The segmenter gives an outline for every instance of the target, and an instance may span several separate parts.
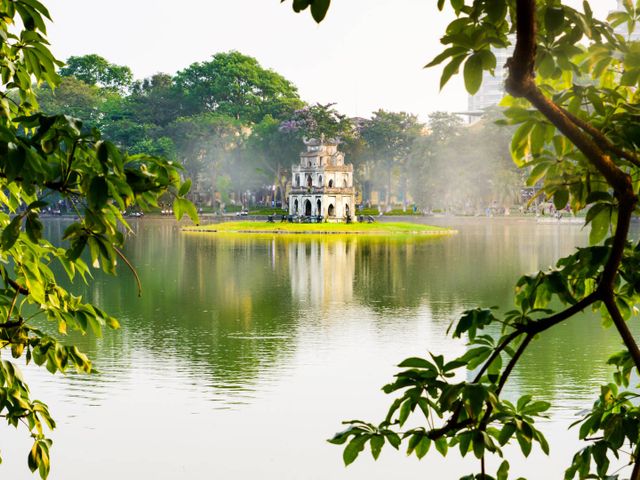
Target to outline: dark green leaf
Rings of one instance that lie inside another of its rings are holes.
[[[467,90],[469,94],[473,95],[477,93],[482,83],[483,69],[482,70],[483,64],[482,56],[478,53],[474,53],[466,60],[463,72],[466,90]]]
[[[330,0],[312,0],[311,7],[311,13],[315,21],[320,24],[325,17],[327,12],[330,5]]]
[[[545,27],[547,31],[552,33],[562,29],[564,22],[564,9],[561,7],[547,7],[544,18],[545,23]]]
[[[108,186],[105,178],[101,176],[96,176],[91,181],[87,195],[89,207],[94,210],[100,210],[105,207],[108,200]]]
[[[357,458],[359,454],[364,448],[367,438],[365,435],[361,435],[355,437],[348,443],[343,452],[343,459],[345,466],[350,465]]]
[[[380,454],[382,448],[385,442],[384,437],[379,435],[375,435],[370,438],[370,446],[373,458],[377,460]]]
[[[2,249],[7,250],[11,248],[15,243],[19,237],[22,219],[22,216],[15,216],[11,221],[4,229],[2,233]]]

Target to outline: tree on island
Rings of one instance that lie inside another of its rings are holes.
[[[90,374],[93,370],[90,359],[75,346],[61,340],[70,331],[100,335],[103,328],[118,328],[117,320],[73,293],[75,282],[91,280],[90,268],[83,258],[88,258],[93,267],[115,274],[118,263],[135,271],[121,250],[128,226],[121,212],[131,208],[145,208],[156,204],[160,195],[171,195],[177,218],[186,212],[197,222],[195,207],[183,197],[188,193],[190,181],[182,182],[180,169],[173,163],[147,154],[134,155],[119,151],[114,144],[102,139],[99,130],[84,128],[79,120],[61,114],[50,115],[39,112],[34,81],[54,87],[61,83],[55,68],[61,65],[50,52],[46,38],[47,9],[38,0],[14,0],[0,3],[0,72],[1,76],[0,109],[0,212],[2,265],[0,271],[0,347],[6,356],[0,363],[0,415],[12,426],[26,428],[34,442],[28,456],[28,467],[46,479],[50,469],[49,450],[52,443],[46,432],[56,426],[46,405],[32,396],[17,363],[34,363],[54,373],[72,369]],[[64,199],[78,216],[64,231],[65,247],[56,246],[43,238],[43,225],[39,217],[56,199]],[[81,96],[88,109],[92,109],[95,91],[77,80],[66,83],[66,94]],[[105,77],[99,72],[87,80],[112,88],[124,87],[127,76]],[[75,65],[75,74],[93,75],[94,69]]]
[[[409,176],[408,162],[415,143],[422,134],[424,127],[418,120],[417,116],[403,112],[390,112],[380,109],[374,113],[371,119],[364,122],[360,131],[366,150],[370,157],[376,160],[376,164],[382,176],[386,177],[385,200],[385,205],[390,206],[392,182],[394,174],[400,173],[402,187],[401,192],[403,199],[403,204],[406,208]]]
[[[620,478],[611,460],[623,456],[631,479],[640,479],[640,391],[629,387],[632,372],[640,371],[640,349],[627,323],[640,296],[640,245],[629,238],[630,217],[637,212],[640,160],[637,151],[639,142],[638,86],[640,79],[640,43],[628,40],[640,17],[640,2],[623,1],[624,11],[611,14],[608,23],[595,19],[587,0],[581,12],[556,0],[501,0],[493,1],[437,0],[440,11],[449,3],[456,16],[440,41],[447,47],[428,66],[444,63],[441,86],[461,70],[469,94],[479,91],[484,71],[493,72],[497,63],[492,48],[503,48],[510,44],[510,33],[515,35],[515,50],[507,65],[504,123],[518,126],[511,140],[511,153],[518,166],[530,169],[529,182],[543,185],[539,194],[552,200],[559,210],[569,204],[574,213],[587,210],[585,224],[590,225],[590,245],[559,261],[555,268],[522,277],[517,282],[513,310],[501,313],[494,309],[480,308],[469,310],[450,326],[453,338],[466,338],[470,349],[461,357],[449,360],[432,353],[429,358],[408,358],[398,365],[403,369],[383,391],[400,395],[392,402],[387,417],[380,423],[352,421],[330,441],[344,446],[344,463],[351,464],[368,444],[375,459],[386,442],[395,448],[407,442],[407,452],[421,458],[434,446],[444,457],[452,446],[478,459],[479,473],[472,473],[464,479],[508,479],[510,462],[503,460],[496,472],[487,472],[487,455],[503,456],[502,447],[516,441],[525,456],[529,455],[535,442],[547,454],[550,446],[534,423],[551,405],[526,394],[513,403],[502,397],[503,388],[535,338],[568,321],[577,321],[577,314],[590,308],[600,313],[605,327],[614,327],[626,347],[606,362],[616,369],[611,383],[602,386],[592,409],[579,420],[578,436],[585,446],[575,454],[564,478]],[[298,12],[309,8],[316,22],[323,21],[331,0],[293,0],[293,9]],[[402,429],[410,417],[422,426]],[[471,380],[461,381],[468,369]],[[628,35],[613,30],[620,25]]]

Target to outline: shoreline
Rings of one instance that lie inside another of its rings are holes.
[[[308,230],[255,230],[207,229],[195,227],[184,227],[180,229],[184,232],[197,233],[230,233],[253,234],[310,235],[374,235],[378,236],[391,235],[443,236],[459,234],[458,230],[452,229],[444,231],[330,231]]]
[[[226,222],[196,226],[185,226],[180,229],[184,232],[205,233],[268,234],[290,235],[361,235],[384,236],[396,236],[401,235],[426,237],[430,236],[437,237],[456,235],[458,231],[450,228],[406,222],[383,222],[367,224],[343,224],[339,223],[319,224],[298,224],[284,223],[273,225],[266,222],[245,221],[243,222]]]

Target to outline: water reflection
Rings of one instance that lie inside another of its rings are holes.
[[[353,296],[353,288],[355,268],[356,248],[357,241],[353,238],[346,237],[337,240],[320,242],[311,240],[301,241],[284,240],[288,250],[289,275],[291,280],[291,290],[292,298],[309,306],[318,307],[324,310],[330,308],[332,304],[352,302]],[[283,238],[275,238],[271,241],[275,244],[283,242]]]
[[[387,337],[406,327],[427,323],[440,332],[466,307],[498,305],[503,308],[511,307],[513,283],[520,274],[551,263],[584,241],[584,233],[577,228],[519,223],[482,222],[458,225],[463,233],[453,238],[424,239],[339,236],[328,237],[275,235],[223,235],[183,233],[171,222],[147,221],[133,222],[134,235],[125,251],[138,268],[145,292],[138,299],[135,284],[128,271],[122,271],[118,280],[97,274],[97,279],[84,294],[123,319],[124,330],[99,341],[87,336],[79,341],[96,358],[104,371],[113,375],[126,370],[131,358],[141,351],[148,352],[151,364],[161,357],[187,362],[186,374],[205,381],[205,389],[223,390],[233,404],[258,384],[284,374],[302,341],[301,336],[317,333],[317,319],[327,326],[344,320],[346,310],[357,318],[371,316],[378,335]],[[590,377],[601,379],[603,371],[594,371],[592,364],[578,361],[584,351],[606,357],[612,344],[603,340],[596,321],[586,319],[568,324],[559,336],[543,337],[535,346],[530,376],[526,366],[514,383],[524,388],[544,389],[547,395],[564,388],[568,375],[591,387]],[[567,371],[554,365],[563,349],[575,351],[575,362],[569,362]],[[538,382],[540,371],[549,371],[543,378],[557,378],[558,382]],[[60,222],[50,222],[51,236],[61,231]],[[614,344],[616,335],[603,334]]]
[[[444,338],[447,326],[463,309],[479,305],[511,307],[512,287],[518,275],[549,265],[587,240],[584,232],[574,226],[538,225],[529,221],[457,220],[458,235],[452,238],[393,240],[376,237],[319,237],[186,234],[170,221],[133,221],[134,232],[125,252],[137,267],[145,290],[139,299],[133,277],[124,269],[117,280],[97,273],[92,286],[76,288],[122,320],[123,329],[97,341],[92,337],[74,338],[95,360],[103,374],[88,377],[72,375],[60,379],[30,368],[27,372],[37,395],[48,400],[63,425],[55,434],[58,465],[51,478],[199,478],[213,471],[224,478],[340,478],[355,479],[412,478],[426,470],[447,479],[466,472],[462,464],[441,466],[437,458],[421,464],[390,453],[375,465],[366,460],[344,471],[338,450],[323,443],[345,417],[381,418],[389,401],[378,389],[395,373],[393,365],[406,356],[436,352],[454,356],[464,352],[464,344]],[[563,444],[557,460],[544,465],[543,471],[556,476],[565,466],[574,443],[557,432],[566,418],[592,401],[593,388],[608,377],[599,362],[620,347],[614,332],[602,333],[597,320],[585,315],[534,342],[524,365],[515,371],[506,393],[513,396],[530,391],[559,405],[549,425]],[[86,432],[96,430],[101,436],[90,456],[79,462],[73,453]],[[46,225],[49,238],[60,238],[65,222],[53,220]],[[21,465],[0,467],[0,472],[19,472],[11,478],[29,478]],[[258,449],[251,449],[252,462],[246,462],[246,434],[249,430]],[[119,463],[110,464],[109,448],[117,442]],[[217,432],[203,446],[200,432]]]

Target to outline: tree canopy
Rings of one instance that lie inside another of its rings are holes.
[[[194,182],[192,196],[204,206],[218,206],[211,198],[223,194],[211,177],[213,157],[203,156],[196,162],[193,157],[194,149],[186,139],[205,139],[198,130],[203,118],[213,118],[235,125],[237,134],[233,142],[220,152],[216,166],[217,178],[225,178],[225,196],[234,195],[239,200],[248,189],[255,192],[271,192],[272,185],[276,185],[281,199],[290,186],[290,167],[299,161],[299,154],[304,148],[303,139],[317,137],[340,138],[342,149],[356,169],[355,181],[363,193],[363,203],[370,202],[378,191],[378,200],[389,207],[415,203],[420,210],[440,209],[456,211],[482,211],[487,204],[498,201],[508,208],[521,201],[517,194],[503,200],[496,192],[516,181],[523,185],[521,178],[513,176],[513,165],[503,161],[509,154],[509,138],[487,121],[470,128],[455,115],[443,115],[450,128],[439,128],[438,112],[431,116],[429,128],[425,128],[412,113],[379,111],[370,118],[348,118],[333,104],[305,103],[297,97],[295,86],[272,71],[267,76],[280,77],[279,84],[291,86],[281,95],[251,98],[253,114],[247,115],[247,100],[243,94],[226,100],[225,106],[211,110],[203,99],[197,100],[181,79],[182,72],[193,72],[212,62],[197,62],[174,75],[159,73],[143,80],[133,81],[125,92],[86,83],[73,76],[64,77],[54,92],[45,84],[36,91],[42,110],[48,113],[64,113],[83,120],[85,128],[98,127],[106,137],[131,153],[149,153],[180,162]],[[452,143],[449,149],[443,147],[449,140],[434,141],[433,134],[459,139],[457,145],[470,151],[469,143],[481,139],[486,151],[494,160],[495,175],[484,183],[492,181],[495,188],[476,188],[476,172],[463,166],[473,156],[451,155]],[[217,76],[215,86],[208,77],[201,77],[198,89],[220,99],[224,92],[235,89],[236,75]],[[448,166],[451,161],[457,162],[456,177],[472,186],[465,195],[452,195],[439,186],[451,170]],[[254,59],[235,52],[215,54],[217,68],[227,58],[244,59],[253,77],[262,78],[266,70]],[[215,128],[208,135],[217,135]]]
[[[184,94],[186,111],[190,113],[212,112],[229,116],[236,119],[254,123],[259,122],[266,114],[279,118],[302,106],[295,86],[279,74],[260,66],[256,59],[242,54],[236,51],[215,54],[210,61],[195,63],[176,74],[175,84]]]
[[[640,159],[638,155],[638,89],[640,78],[640,43],[630,40],[640,16],[640,2],[623,1],[623,11],[611,13],[607,22],[595,18],[587,0],[580,11],[557,0],[513,0],[491,1],[437,0],[439,10],[450,7],[456,16],[440,39],[445,48],[428,66],[443,64],[441,86],[460,71],[469,94],[479,91],[484,71],[493,72],[496,66],[495,48],[505,48],[515,40],[514,52],[507,64],[505,111],[502,123],[517,126],[511,140],[511,154],[516,164],[528,171],[530,184],[540,183],[540,195],[552,200],[558,209],[568,205],[576,213],[586,209],[585,224],[590,227],[590,245],[557,262],[554,268],[521,277],[515,286],[514,309],[502,313],[494,308],[472,308],[451,323],[450,334],[469,342],[466,354],[450,360],[434,352],[424,358],[409,358],[400,363],[401,370],[383,391],[396,396],[382,422],[350,421],[330,442],[345,445],[343,456],[346,465],[354,461],[367,445],[376,459],[386,443],[397,449],[406,442],[408,453],[423,458],[433,446],[444,457],[452,447],[478,458],[478,473],[471,473],[463,479],[508,479],[510,466],[502,448],[514,442],[527,457],[535,444],[546,454],[550,447],[535,422],[551,405],[526,394],[512,402],[502,395],[504,387],[539,335],[551,335],[556,326],[572,320],[585,308],[599,312],[605,328],[615,328],[625,348],[606,362],[615,370],[611,382],[601,387],[592,408],[576,422],[582,446],[565,472],[565,479],[584,478],[618,479],[626,464],[629,478],[640,479],[640,391],[630,385],[640,370],[640,348],[630,329],[634,306],[640,299],[639,265],[640,244],[629,236],[631,217],[637,213]],[[322,21],[330,5],[330,0],[293,0],[294,11],[309,9],[316,22]],[[502,458],[497,469],[489,472],[487,456]]]
[[[60,70],[60,75],[67,77],[74,77],[89,85],[96,85],[107,88],[118,90],[123,90],[129,87],[133,79],[133,75],[129,67],[116,65],[110,63],[104,58],[95,54],[80,56],[72,56],[67,59],[66,63]]]

